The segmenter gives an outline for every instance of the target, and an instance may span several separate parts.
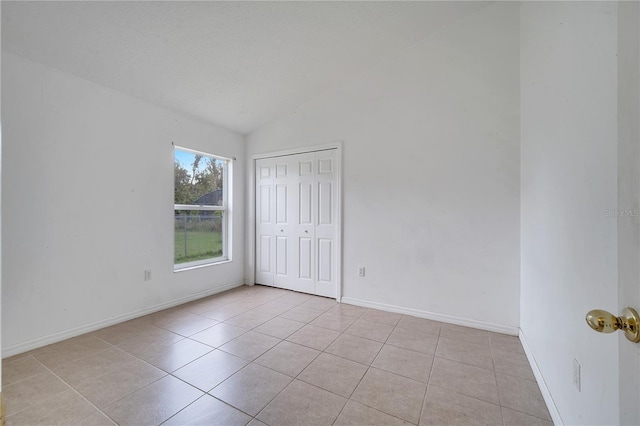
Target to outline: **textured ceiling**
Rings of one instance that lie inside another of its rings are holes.
[[[2,2],[2,49],[169,108],[173,108],[242,133],[248,133],[312,98],[437,32],[444,26],[486,6],[484,2],[113,2]]]

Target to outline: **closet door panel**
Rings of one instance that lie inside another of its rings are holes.
[[[269,159],[264,159],[256,161],[256,263],[256,282],[260,284],[273,285],[275,260],[275,240],[274,236],[275,216],[273,185],[275,172],[274,163]]]
[[[316,251],[314,260],[316,269],[316,282],[314,288],[314,293],[320,295],[331,297],[335,297],[337,274],[335,258],[336,231],[337,213],[336,209],[337,203],[337,193],[335,189],[337,177],[336,156],[336,150],[329,150],[316,152],[315,163],[317,172],[315,182],[316,190],[314,204],[316,213],[315,220]]]

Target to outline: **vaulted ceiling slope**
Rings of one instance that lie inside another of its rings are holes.
[[[484,2],[193,2],[186,1],[160,2],[115,1],[109,2],[18,2],[2,1],[2,49],[157,104],[184,112],[235,131],[246,134],[339,84],[437,32],[444,26],[475,12],[488,4]]]

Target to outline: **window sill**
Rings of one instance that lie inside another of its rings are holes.
[[[173,273],[187,271],[197,269],[229,263],[231,262],[231,259],[224,259],[222,260],[216,260],[211,262],[203,263],[197,263],[195,264],[191,263],[187,263],[179,265],[174,266]]]

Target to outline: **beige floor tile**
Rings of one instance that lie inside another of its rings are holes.
[[[218,347],[226,343],[247,332],[249,330],[224,323],[221,323],[209,328],[190,337],[193,340],[195,340],[213,347]]]
[[[234,302],[218,307],[214,308],[213,310],[200,313],[203,316],[220,322],[225,321],[231,318],[246,312],[251,308],[243,305],[239,305]]]
[[[292,378],[283,374],[256,364],[249,364],[249,365],[225,381],[209,392],[213,396],[253,416],[257,414],[279,393],[291,382]]]
[[[357,318],[359,317],[367,311],[367,308],[362,307],[348,304],[344,303],[341,303],[326,312],[332,313],[336,313]]]
[[[168,344],[184,339],[184,336],[177,334],[151,324],[149,319],[142,317],[122,324],[97,331],[94,335],[113,345],[117,346],[125,350],[130,347],[142,344]]]
[[[46,371],[46,368],[30,354],[26,354],[26,355],[8,362],[3,360],[2,365],[2,386],[5,387],[8,385],[42,373]]]
[[[308,324],[287,338],[288,341],[322,351],[332,343],[332,342],[341,334],[335,331],[309,325]]]
[[[97,377],[107,373],[114,372],[122,368],[127,364],[136,360],[136,358],[116,347],[111,346],[110,348],[89,356],[76,360],[72,360],[62,364],[52,369],[54,373],[71,386],[76,386],[82,383],[93,380]]]
[[[392,326],[396,326],[399,321],[403,315],[401,314],[384,311],[373,309],[368,309],[360,318],[367,321],[371,321]]]
[[[281,340],[273,337],[251,331],[250,331],[242,335],[220,347],[219,349],[247,360],[252,361],[257,358],[280,342]]]
[[[9,363],[17,360],[22,358],[30,356],[30,353],[28,352],[22,352],[24,353],[13,355],[13,356],[2,359],[3,365],[5,364],[3,363]]]
[[[203,395],[201,391],[171,376],[167,376],[162,379],[104,408],[104,412],[119,425],[159,425]]]
[[[352,400],[349,400],[334,424],[334,426],[361,426],[365,425],[370,426],[397,426],[408,425],[412,424],[403,420],[366,406]]]
[[[13,415],[8,417],[7,422],[10,425],[73,425],[85,424],[84,420],[93,414],[100,412],[71,388],[52,397],[38,403],[34,400],[32,406]]]
[[[514,336],[496,333],[489,333],[489,337],[492,349],[495,349],[507,352],[511,352],[521,354],[524,356],[525,352],[521,343],[518,337]]]
[[[435,357],[432,372],[429,381],[429,385],[439,386],[458,393],[495,404],[499,404],[498,392],[495,375],[493,371],[441,358]]]
[[[442,323],[426,319],[403,315],[402,317],[396,326],[402,328],[409,330],[432,334],[439,335]]]
[[[393,326],[381,323],[376,323],[364,318],[365,313],[348,328],[345,331],[345,333],[372,340],[384,343],[390,335],[393,330]]]
[[[270,298],[262,298],[258,296],[253,296],[249,293],[247,293],[246,296],[226,306],[233,307],[241,307],[245,309],[245,312],[253,309],[264,304],[270,300]]]
[[[324,350],[326,352],[363,364],[367,365],[371,364],[380,350],[383,344],[379,342],[348,334],[342,334]]]
[[[429,386],[427,392],[420,421],[420,425],[431,425],[435,426],[446,425],[458,425],[462,426],[469,425],[493,425],[498,426],[502,424],[502,418],[500,406],[456,393],[440,387],[433,386]]]
[[[323,297],[313,296],[313,297],[297,306],[303,308],[310,309],[324,312],[334,307],[338,304],[335,299],[332,299]]]
[[[453,340],[457,340],[480,344],[485,344],[489,343],[489,332],[472,328],[449,324],[443,324],[441,328],[440,337]]]
[[[169,345],[144,345],[128,350],[131,354],[167,372],[172,372],[182,367],[208,353],[214,350],[212,347],[190,339],[184,339]]]
[[[137,326],[130,322],[127,322],[104,328],[94,332],[92,335],[112,345],[117,345],[133,338],[134,338],[144,331],[144,328]],[[150,327],[149,323],[143,327]]]
[[[99,408],[103,408],[115,401],[141,389],[165,376],[165,372],[142,361],[138,360],[134,360],[116,369],[96,377],[90,378],[73,387]]]
[[[217,298],[213,297],[208,297],[206,298],[190,302],[184,305],[184,308],[191,313],[198,315],[208,311],[212,311],[225,305],[231,302]]]
[[[275,317],[275,315],[265,313],[255,312],[255,310],[252,310],[231,318],[225,321],[226,324],[230,324],[239,327],[247,329],[252,329],[262,324]]]
[[[160,328],[164,328],[174,322],[183,320],[186,321],[196,318],[204,318],[190,312],[182,306],[177,306],[177,307],[166,309],[138,318],[148,324],[153,325]]]
[[[208,391],[213,388],[248,364],[248,361],[219,350],[214,350],[189,364],[173,372],[173,375],[198,388],[204,391]]]
[[[438,336],[428,332],[423,332],[396,327],[387,340],[386,343],[399,347],[431,355],[434,355],[436,351],[438,340]]]
[[[433,361],[433,357],[425,354],[389,345],[384,345],[377,356],[375,360],[371,365],[377,368],[422,382],[427,383]]]
[[[535,382],[536,380],[530,365],[525,355],[512,352],[507,352],[496,349],[492,349],[494,366],[496,372],[510,375],[533,381]]]
[[[300,307],[295,307],[279,315],[279,317],[303,323],[309,323],[323,313],[321,311]]]
[[[189,425],[210,426],[245,426],[251,419],[251,417],[209,395],[205,395],[169,419],[163,426],[185,426]]]
[[[54,344],[30,352],[36,359],[49,368],[53,368],[63,363],[79,359],[94,354],[111,347],[111,345],[92,335],[83,335]]]
[[[523,413],[504,407],[502,407],[502,411],[503,421],[505,426],[553,426],[553,422],[545,420]]]
[[[294,303],[283,302],[276,300],[267,303],[256,308],[251,311],[253,312],[263,314],[268,314],[273,317],[281,314],[295,307],[297,305]]]
[[[499,373],[496,374],[501,405],[545,420],[552,420],[538,386],[535,382]]]
[[[484,344],[475,343],[463,340],[457,340],[441,337],[438,342],[436,356],[487,369],[493,371],[493,362],[491,349],[488,343]]]
[[[296,426],[300,425],[313,426],[332,425],[347,401],[345,398],[295,379],[285,390],[281,393],[263,410],[258,414],[257,419],[269,425]]]
[[[304,323],[299,322],[279,317],[276,317],[262,324],[254,329],[253,331],[268,335],[274,337],[282,339],[286,338],[304,326]]]
[[[371,367],[367,372],[353,394],[351,399],[391,415],[416,424],[418,423],[426,389],[426,384]]]
[[[326,353],[322,353],[298,375],[298,379],[321,388],[348,398],[357,386],[367,370],[367,366],[342,358]]]
[[[421,421],[425,424],[495,424],[499,413],[506,425],[550,425],[549,416],[518,337],[461,327],[414,317],[338,303],[332,300],[260,285],[244,286],[3,360],[5,394],[10,424],[56,423],[49,414],[54,412],[65,424],[114,425],[114,421],[91,405],[112,409],[118,423],[155,424],[169,418],[168,424],[249,424],[257,426],[325,424],[392,425]],[[235,402],[236,407],[202,392],[210,391]],[[253,420],[243,409],[259,414]],[[348,403],[342,395],[353,397]],[[247,357],[243,359],[224,350]]]
[[[54,396],[70,389],[68,386],[52,373],[47,370],[37,375],[33,376],[7,386],[2,389],[6,407],[6,413],[8,416],[19,411],[32,408],[36,404],[42,402]]]
[[[153,326],[149,326],[149,327],[136,334],[132,337],[116,345],[119,348],[125,351],[144,345],[152,346],[157,345],[168,345],[184,339],[184,336]]]
[[[278,298],[278,301],[285,302],[297,305],[306,301],[312,298],[313,296],[308,294],[296,292],[294,291],[288,290],[284,295]]]
[[[172,321],[161,327],[174,333],[187,337],[207,329],[219,323],[218,321],[208,318],[192,314],[184,315],[180,318]]]
[[[258,358],[253,362],[288,375],[292,377],[296,376],[321,353],[317,350],[286,341],[282,341],[277,345]]]
[[[342,332],[348,328],[356,319],[355,317],[334,313],[327,312],[321,315],[309,323],[312,325],[337,331]]]
[[[114,426],[117,424],[108,417],[100,411],[96,411],[91,415],[81,421],[81,426]]]

